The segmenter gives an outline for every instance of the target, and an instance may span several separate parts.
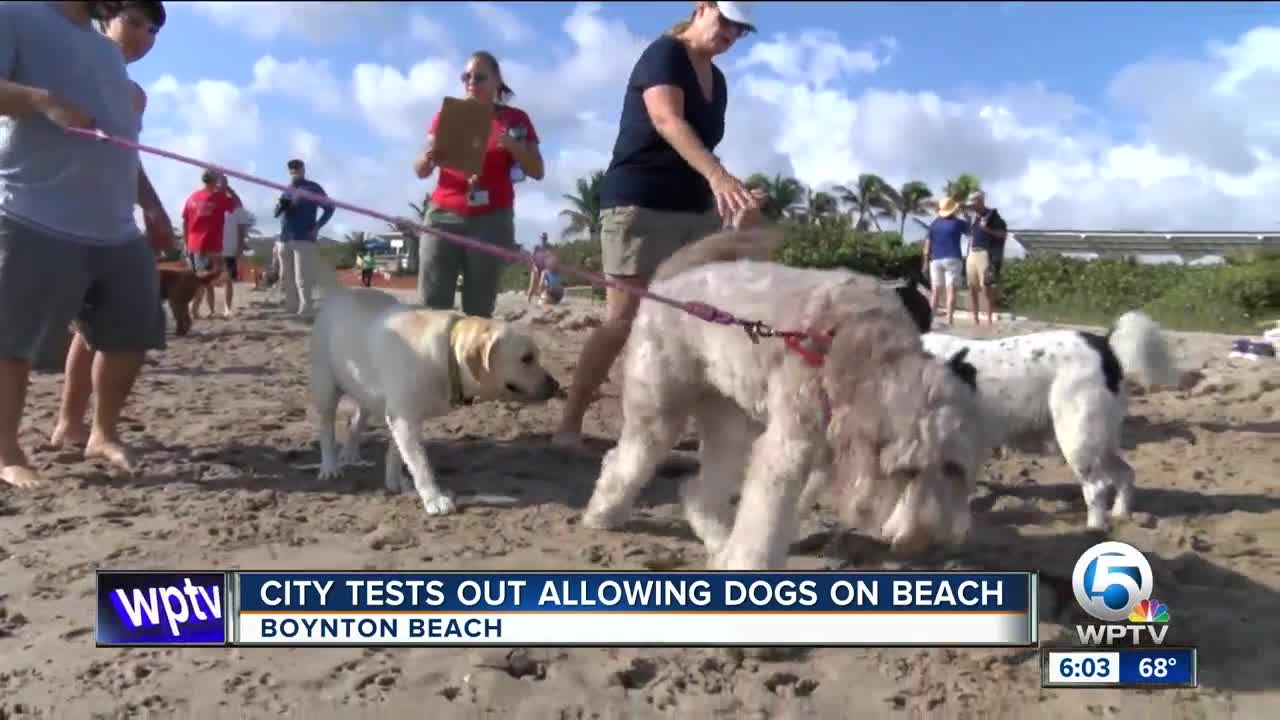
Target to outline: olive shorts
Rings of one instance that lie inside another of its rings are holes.
[[[473,316],[492,317],[502,274],[507,262],[503,259],[424,233],[419,242],[418,292],[421,304],[431,308],[449,310],[454,309],[458,278],[462,278],[462,313]],[[515,247],[514,215],[512,209],[500,210],[480,215],[460,215],[432,206],[424,219],[427,226],[506,248]]]
[[[665,211],[633,206],[604,208],[601,223],[602,263],[604,272],[610,275],[651,277],[661,263],[682,247],[720,229],[721,219],[717,211],[698,213]]]

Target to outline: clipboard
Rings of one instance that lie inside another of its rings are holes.
[[[481,174],[485,153],[491,133],[493,106],[472,100],[444,97],[433,145],[434,158],[438,165],[459,171],[469,176]]]

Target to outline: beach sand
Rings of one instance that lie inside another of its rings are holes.
[[[305,324],[279,312],[262,291],[243,288],[238,318],[202,321],[149,362],[126,414],[124,437],[141,453],[142,470],[127,479],[70,451],[37,450],[53,426],[61,376],[37,375],[29,396],[23,439],[49,484],[32,492],[0,486],[0,718],[697,718],[1275,718],[1280,691],[1280,363],[1228,360],[1230,336],[1170,333],[1184,368],[1197,371],[1186,388],[1135,396],[1125,431],[1126,453],[1139,478],[1135,516],[1110,534],[1146,552],[1155,572],[1155,595],[1172,609],[1168,642],[1201,647],[1200,689],[1155,692],[1041,689],[1036,652],[1029,650],[824,649],[767,656],[723,650],[640,649],[472,650],[440,649],[95,649],[94,644],[94,570],[198,568],[424,570],[701,569],[706,557],[681,518],[674,488],[696,462],[687,438],[641,500],[635,521],[623,532],[588,531],[577,524],[605,451],[620,428],[616,383],[586,417],[592,452],[584,458],[555,450],[547,442],[562,402],[534,408],[491,404],[460,409],[427,425],[428,454],[443,484],[460,492],[515,495],[517,507],[468,507],[452,517],[427,517],[413,494],[387,496],[380,481],[386,430],[376,425],[362,446],[365,461],[334,484],[316,481],[317,447],[306,396]],[[1060,457],[1014,454],[992,461],[974,500],[976,528],[968,545],[911,567],[1041,571],[1041,638],[1047,642],[1074,638],[1074,624],[1086,621],[1069,591],[1074,559],[1103,536],[1084,532],[1081,492]],[[530,310],[521,297],[505,295],[498,314],[532,326],[553,372],[564,382],[601,305],[575,299],[562,308]],[[897,569],[881,545],[851,534],[832,535],[829,507],[808,519],[790,568]],[[963,333],[1022,333],[1048,326],[1019,322]]]

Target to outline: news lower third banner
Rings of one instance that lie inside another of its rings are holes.
[[[217,571],[99,572],[97,641],[100,646],[187,645],[282,646],[805,646],[1029,646],[1037,644],[1035,573],[733,572],[341,572]]]

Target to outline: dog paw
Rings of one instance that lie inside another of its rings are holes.
[[[357,447],[343,447],[338,456],[339,463],[345,465],[353,465],[362,462],[358,445]]]
[[[322,481],[330,481],[339,478],[341,473],[340,466],[335,462],[322,462],[318,471],[318,478]]]
[[[428,515],[445,515],[453,513],[456,509],[456,504],[453,498],[448,495],[442,494],[431,498],[424,497],[423,500],[424,509]]]
[[[581,520],[581,525],[589,529],[608,530],[615,530],[625,523],[628,514],[625,510],[617,508],[608,508],[588,507]]]

